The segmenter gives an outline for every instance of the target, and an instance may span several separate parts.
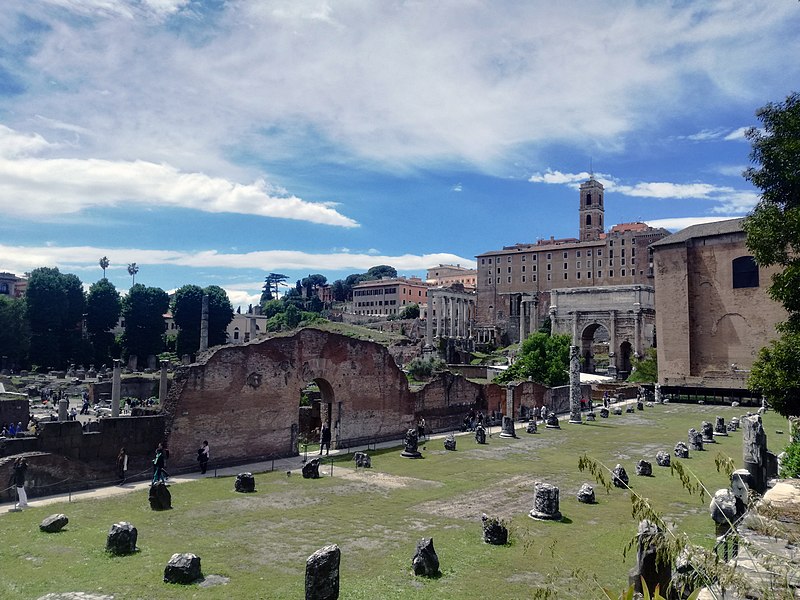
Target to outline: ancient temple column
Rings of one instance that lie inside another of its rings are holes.
[[[617,369],[617,350],[616,327],[616,310],[609,310],[610,317],[609,346],[609,369],[613,368],[614,372],[608,374],[615,377]]]
[[[256,340],[257,335],[257,321],[255,315],[254,315],[249,318],[249,337],[250,341]]]
[[[167,368],[169,361],[165,360],[161,360],[160,363],[161,370],[160,371],[159,396],[159,403],[161,407],[163,407],[166,399],[168,386]]]
[[[448,297],[448,329],[449,337],[455,337],[454,329],[455,317],[455,313],[454,300],[452,297]]]
[[[641,309],[637,309],[635,313],[635,332],[634,353],[636,357],[642,357],[641,348],[641,325],[642,313]]]
[[[535,297],[531,303],[529,307],[529,334],[538,331],[538,302]]]
[[[426,322],[426,346],[432,346],[433,334],[433,327],[434,297],[431,291],[428,296],[428,306]]]
[[[519,321],[519,340],[521,344],[526,338],[526,325],[527,323],[525,311],[526,312],[527,303],[523,301],[520,302]]]
[[[578,326],[579,312],[575,311],[573,314],[572,329],[572,344],[576,346],[579,342],[578,337]]]
[[[574,424],[582,424],[581,403],[580,368],[579,347],[573,344],[570,348],[570,365],[569,369],[570,385],[570,416],[569,423]]]
[[[59,400],[58,405],[58,422],[65,422],[69,420],[69,399],[65,397]]]
[[[113,364],[112,386],[111,409],[111,417],[118,417],[120,412],[121,381],[121,368],[119,359],[114,359]]]
[[[208,294],[204,294],[202,298],[201,319],[201,329],[199,351],[200,353],[208,349],[208,328],[209,306]]]

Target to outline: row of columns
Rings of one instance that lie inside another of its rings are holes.
[[[432,345],[434,338],[467,338],[472,337],[472,324],[475,306],[474,298],[455,295],[429,290],[428,312],[426,322],[426,344]]]

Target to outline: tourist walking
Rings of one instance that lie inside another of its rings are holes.
[[[122,447],[117,457],[116,462],[117,476],[120,481],[119,485],[124,484],[126,479],[126,474],[128,467],[128,456],[124,447]]]
[[[205,474],[210,457],[209,445],[208,441],[204,441],[200,449],[198,449],[198,454],[197,459],[200,466],[200,470],[201,474]]]
[[[331,432],[330,428],[326,422],[322,424],[320,439],[320,451],[319,453],[321,456],[324,448],[327,456],[329,454],[331,438]]]
[[[152,485],[160,481],[165,481],[166,479],[165,465],[166,459],[166,450],[161,442],[159,443],[156,449],[155,457],[153,461],[154,468],[153,469]]]
[[[27,495],[25,489],[25,483],[27,468],[27,460],[23,457],[19,457],[14,464],[12,474],[9,483],[16,488],[17,500],[15,507],[24,508],[28,506]]]
[[[425,435],[425,419],[421,418],[418,423],[418,437],[421,441]]]

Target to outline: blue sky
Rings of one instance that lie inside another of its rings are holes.
[[[800,83],[800,4],[794,0],[694,2],[587,2],[164,0],[2,0],[0,16],[0,270],[21,274],[39,266],[57,266],[90,284],[100,278],[99,257],[109,256],[108,277],[123,291],[130,286],[127,263],[139,264],[138,282],[171,290],[184,284],[221,285],[236,305],[257,301],[265,275],[272,270],[297,278],[321,272],[331,281],[378,264],[392,264],[403,274],[424,276],[425,268],[447,262],[472,265],[476,254],[520,242],[577,235],[577,185],[591,169],[606,186],[606,224],[638,220],[675,229],[698,221],[745,215],[757,200],[757,193],[740,175],[750,159],[744,129],[758,124],[753,113],[767,102],[783,100]]]

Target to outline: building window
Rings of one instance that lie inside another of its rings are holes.
[[[602,278],[602,273],[601,271],[597,271],[597,278],[603,279]]]
[[[536,265],[532,265],[532,271],[535,272],[537,271],[537,267]]]
[[[625,277],[626,273],[626,270],[625,269],[621,269],[621,276],[624,277]]]
[[[551,279],[551,274],[548,273],[547,276],[547,280],[550,281]]]
[[[736,258],[732,262],[733,289],[753,287],[759,287],[759,276],[758,267],[752,256],[744,256]]]
[[[568,278],[568,273],[565,272],[563,275],[564,279],[567,280]]]
[[[523,264],[521,269],[523,273],[526,271],[526,266],[524,265]]]
[[[552,256],[552,254],[551,253],[547,253],[547,257],[546,255],[547,260],[551,260]]]
[[[609,247],[613,247],[614,245],[614,240],[609,240]]]
[[[234,330],[234,334],[233,338],[234,340],[238,340],[239,338],[239,333],[240,333],[238,328],[235,328]]]
[[[510,277],[507,278],[507,283],[511,284],[510,283],[512,282],[512,278]]]
[[[624,237],[621,241],[621,245],[623,246],[625,245],[625,241]]]
[[[547,265],[547,271],[551,271],[551,265],[549,262]]]
[[[532,277],[532,281],[535,282],[537,281],[537,275],[534,274]]]
[[[488,260],[488,264],[492,264],[492,260],[490,257]]]
[[[621,266],[625,266],[626,262],[626,259],[624,258],[623,257],[620,261]]]
[[[592,256],[592,250],[587,250],[587,256],[590,257]]]
[[[581,257],[581,252],[582,251],[578,250],[576,252],[576,257],[579,258]]]
[[[602,267],[602,260],[597,260],[597,267]]]
[[[526,261],[526,257],[524,254],[521,258],[521,261],[524,262]]]
[[[613,250],[609,250],[609,258],[613,258],[614,255]]]
[[[621,251],[621,256],[623,257],[627,256],[626,255],[624,247]]]
[[[586,217],[585,222],[587,226],[591,226],[592,225],[591,214],[587,214]]]
[[[586,276],[587,279],[591,279],[592,277],[592,273],[587,271]]]
[[[524,274],[522,277],[522,283],[525,283],[526,281],[526,277]]]
[[[581,279],[581,273],[579,272],[576,273],[576,278],[579,279]]]
[[[614,277],[614,272],[615,271],[611,270],[609,272],[609,277],[612,278]]]
[[[500,284],[500,280],[499,276],[496,280],[496,283],[499,284]]]
[[[510,256],[507,257],[507,262],[510,262],[508,263],[512,262],[512,257]]]
[[[576,264],[576,269],[580,269],[581,267],[581,261],[577,261]]]
[[[508,273],[511,273],[512,271],[512,267],[508,267],[507,270]]]
[[[597,256],[599,257],[602,256],[602,249],[598,249],[596,253],[596,257]]]
[[[497,267],[497,274],[500,274],[501,269],[499,268],[501,267]]]
[[[586,206],[590,206],[591,204],[591,193],[587,193],[586,196]]]
[[[568,252],[563,252],[563,258],[566,259],[568,258]]]

